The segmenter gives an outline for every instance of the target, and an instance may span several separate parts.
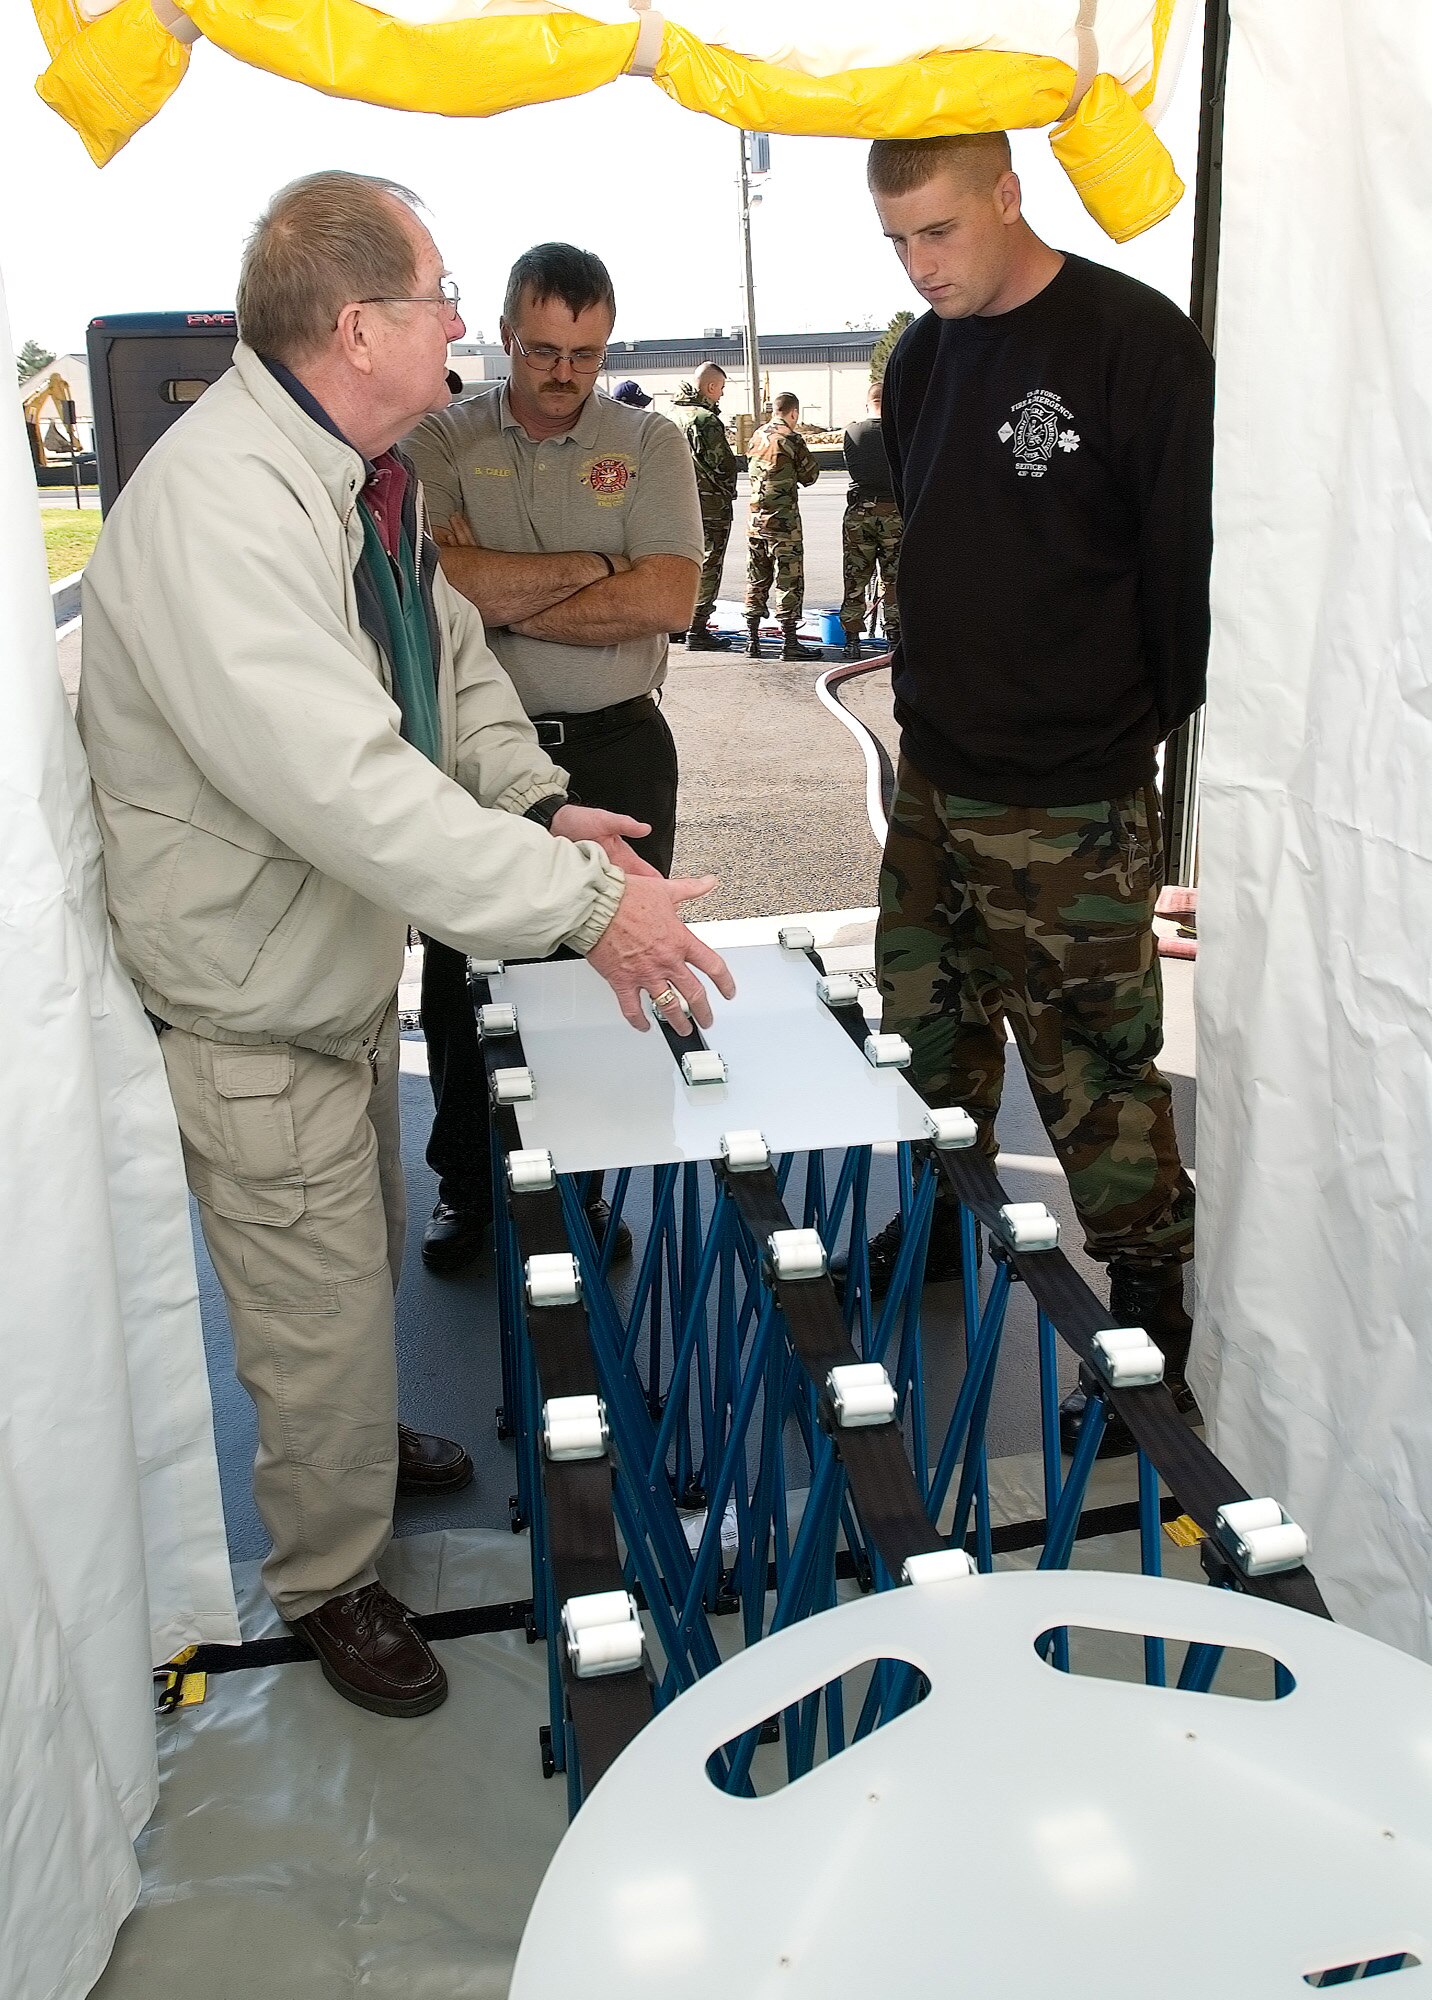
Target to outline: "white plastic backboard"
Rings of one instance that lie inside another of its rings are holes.
[[[597,1784],[564,1838],[538,1893],[517,1959],[510,2000],[776,2000],[1055,2000],[1309,2000],[1309,1976],[1407,1952],[1418,1962],[1365,1985],[1378,2000],[1425,2000],[1432,1991],[1432,1669],[1357,1633],[1273,1603],[1180,1582],[1091,1572],[1025,1572],[904,1588],[842,1605],[752,1645],[658,1713]],[[861,1662],[893,1657],[914,1663],[931,1682],[926,1700],[785,1788],[752,1800],[717,1791],[704,1767],[716,1748]],[[1281,1660],[1297,1683],[1286,1699],[1262,1702],[1057,1673],[1035,1653],[1040,1633],[1067,1624],[1249,1648]]]
[[[729,1004],[708,985],[716,1021],[704,1039],[727,1060],[728,1080],[725,1085],[688,1085],[660,1029],[639,1033],[623,1018],[611,990],[583,960],[517,965],[491,980],[493,998],[513,1002],[534,1089],[533,1099],[515,1106],[524,1147],[550,1149],[558,1173],[716,1158],[723,1131],[760,1129],[774,1154],[924,1138],[924,1105],[897,1070],[874,1070],[816,994],[816,972],[804,955],[768,945],[733,949],[724,955],[738,987]]]

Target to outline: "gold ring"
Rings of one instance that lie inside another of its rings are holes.
[[[684,1003],[681,994],[673,985],[668,984],[661,994],[653,996],[653,1007],[660,1012],[672,1006],[682,1007]]]

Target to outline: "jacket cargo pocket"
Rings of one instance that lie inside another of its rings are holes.
[[[1154,939],[1149,926],[1124,927],[1070,942],[1064,949],[1061,971],[1062,1008],[1071,1023],[1090,1035],[1105,1036],[1144,1012],[1143,982],[1153,960]]]

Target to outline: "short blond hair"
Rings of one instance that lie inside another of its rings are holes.
[[[872,195],[903,196],[925,185],[942,171],[953,170],[968,187],[992,187],[1013,165],[1008,135],[1002,131],[941,136],[914,140],[877,140],[871,144],[867,161],[867,184]]]
[[[359,300],[404,297],[416,283],[414,245],[393,203],[414,210],[420,205],[412,191],[391,180],[331,169],[295,180],[276,193],[245,244],[237,293],[237,315],[241,336],[257,353],[285,363],[300,359],[320,348],[334,330],[342,307]]]

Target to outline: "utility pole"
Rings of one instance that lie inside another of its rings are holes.
[[[762,176],[769,171],[769,139],[767,135],[740,132],[738,136],[740,147],[739,195],[744,277],[745,339],[753,430],[761,421],[760,364],[755,314],[754,275],[750,220],[751,207],[760,201],[760,193],[752,193],[752,173]]]

